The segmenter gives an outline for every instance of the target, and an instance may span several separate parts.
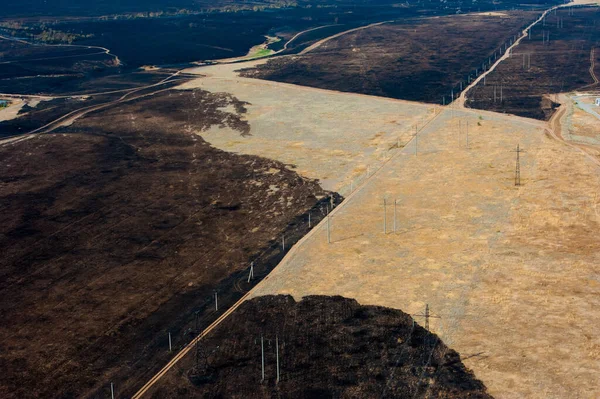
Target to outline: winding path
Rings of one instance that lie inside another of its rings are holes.
[[[32,43],[25,40],[2,35],[0,35],[0,39],[17,42],[25,44],[32,46],[55,47],[67,47],[89,49],[94,49],[101,50],[100,52],[91,54],[83,54],[79,56],[85,56],[101,54],[105,54],[115,59],[117,66],[121,65],[121,62],[117,55],[114,54],[107,48],[99,46],[75,45],[69,44],[42,44]],[[57,57],[34,59],[35,60],[40,60],[58,58],[63,58],[78,57],[76,56],[69,56],[67,57]],[[10,61],[6,62],[3,62],[3,64],[7,63],[16,62],[18,61]]]
[[[316,49],[327,42],[331,40],[349,33],[384,24],[394,22],[392,19],[387,21],[379,22],[359,27],[344,31],[320,40],[312,45],[301,51],[298,55],[302,55],[310,52]]]
[[[590,66],[589,71],[591,76],[594,81],[594,85],[599,83],[599,79],[597,77],[595,73],[595,48],[592,48],[590,52]]]

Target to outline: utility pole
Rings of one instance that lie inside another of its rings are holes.
[[[276,335],[276,356],[277,374],[276,382],[277,384],[280,380],[280,372],[279,359],[278,340],[278,335]]]
[[[254,276],[254,269],[253,271],[254,262],[251,262],[249,275],[248,278],[248,284]]]
[[[216,290],[214,291],[215,303],[215,311],[218,311],[218,294]]]
[[[262,372],[262,376],[261,383],[264,382],[265,376],[265,372],[264,353],[264,339],[262,335],[261,336],[261,360]]]
[[[169,352],[172,352],[172,345],[171,332],[168,332],[169,346]]]
[[[415,156],[419,155],[418,154],[418,131],[416,127],[415,128]]]
[[[387,233],[386,218],[386,200],[384,197],[383,202],[383,214],[384,212],[383,219],[383,231],[385,235]]]
[[[326,218],[327,216],[327,237],[328,243],[331,243],[331,237],[330,220],[330,216],[328,211]]]
[[[525,152],[524,150],[521,150],[519,144],[517,146],[516,152],[516,159],[515,178],[515,186],[521,186],[520,166],[520,153]]]
[[[282,235],[282,249],[284,253],[285,251],[285,237],[286,236]]]
[[[111,391],[111,399],[114,399],[114,385],[111,381],[110,387]]]
[[[423,313],[415,314],[412,316],[420,317],[424,317],[425,319],[425,329],[429,331],[429,319],[432,318],[441,318],[440,316],[434,315],[430,313],[429,305],[427,303],[426,305],[425,312]]]
[[[393,230],[394,234],[396,231],[396,227],[397,211],[397,199],[395,199],[394,202],[394,215],[393,226]]]

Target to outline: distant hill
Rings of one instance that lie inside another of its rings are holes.
[[[181,10],[196,11],[225,8],[231,7],[235,9],[251,9],[256,6],[260,7],[273,6],[284,6],[295,3],[294,1],[278,0],[256,0],[250,1],[240,0],[122,0],[22,0],[13,2],[7,2],[2,5],[2,11],[0,18],[5,17],[57,16],[94,16],[112,14],[154,12],[177,12]]]
[[[334,6],[397,5],[403,2],[396,0],[93,0],[20,0],[5,2],[2,6],[0,18],[31,17],[64,16],[94,16],[133,13],[162,13],[194,12],[223,9],[236,10],[260,8],[266,7],[313,6]],[[442,2],[434,0],[423,4],[423,7],[437,7],[452,4],[452,8],[469,9],[486,6],[492,4],[499,9],[504,9],[532,5],[537,6],[558,3],[554,0],[485,0],[481,1],[463,0]]]

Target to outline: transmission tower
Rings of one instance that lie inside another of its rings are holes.
[[[516,152],[516,158],[515,179],[515,186],[519,186],[521,185],[520,166],[520,153],[525,152],[524,150],[521,150],[519,145],[518,143],[517,148],[514,152]]]
[[[429,308],[428,304],[426,304],[425,313],[413,314],[413,316],[420,317],[424,317],[425,319],[425,329],[429,331],[429,319],[432,318],[440,318],[440,316],[435,315],[431,314]]]

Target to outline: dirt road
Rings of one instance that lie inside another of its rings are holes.
[[[308,53],[318,48],[324,44],[331,40],[349,33],[370,28],[376,26],[388,23],[393,22],[393,20],[387,20],[389,21],[384,21],[367,25],[365,26],[355,28],[342,32],[336,34],[321,40],[308,47],[300,52],[299,55],[303,55]]]
[[[113,58],[115,61],[116,66],[121,65],[121,62],[117,55],[114,54],[107,48],[99,46],[75,45],[69,44],[48,44],[44,43],[42,44],[34,43],[21,39],[0,35],[0,39],[8,40],[9,41],[13,41],[32,46],[57,47],[63,48],[64,47],[76,48],[89,49],[95,49],[102,50],[98,53],[93,54],[105,54]],[[51,58],[42,58],[38,60],[53,59]],[[61,59],[70,57],[57,57]],[[81,56],[87,56],[92,54],[86,54]],[[4,63],[9,63],[7,62],[1,62]]]
[[[595,73],[595,48],[591,48],[593,49],[590,52],[590,70],[589,68],[590,74],[591,76],[594,81],[594,84],[598,84],[599,82],[598,78]]]
[[[141,91],[161,86],[168,83],[177,82],[179,79],[174,79],[182,73],[178,71],[157,83],[141,87],[130,89],[98,93],[95,95],[110,94],[125,92],[125,94],[116,100],[108,102],[81,108],[68,113],[44,125],[25,134],[0,140],[0,146],[15,144],[21,141],[29,139],[38,134],[48,133],[53,131],[60,127],[69,125],[88,114],[95,111],[108,108],[121,103],[125,101],[129,101],[153,95],[167,89],[161,89],[148,93],[139,96],[131,97],[130,96]],[[45,97],[36,97],[28,96],[34,98],[42,98],[46,100],[54,98],[78,98],[90,96],[90,95],[81,96]],[[16,94],[11,96],[18,97]],[[180,79],[183,81],[187,79]]]
[[[467,93],[489,74],[495,70],[500,63],[510,57],[513,49],[518,46],[523,39],[527,37],[529,32],[532,28],[546,17],[546,15],[555,9],[566,6],[566,4],[552,7],[544,12],[539,18],[523,30],[521,35],[511,46],[507,48],[504,54],[492,65],[483,73],[473,81],[462,91],[460,95],[452,104],[459,108],[463,108],[467,98],[466,97]]]

